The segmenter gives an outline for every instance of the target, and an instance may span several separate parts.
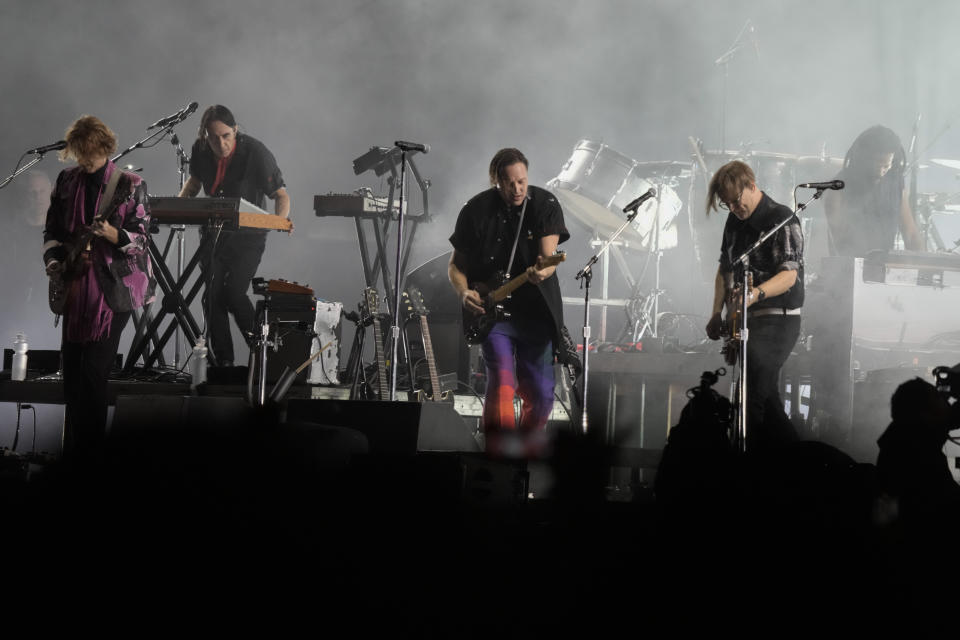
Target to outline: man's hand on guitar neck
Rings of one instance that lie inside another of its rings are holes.
[[[543,255],[538,256],[536,265],[528,267],[526,271],[528,282],[534,284],[538,284],[553,275],[556,269],[556,265],[554,265],[543,267]]]

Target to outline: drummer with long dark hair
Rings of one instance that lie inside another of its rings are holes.
[[[202,186],[206,195],[216,197],[240,197],[263,209],[266,197],[273,200],[276,215],[289,218],[290,201],[281,172],[273,155],[259,140],[238,131],[236,119],[226,106],[214,105],[207,108],[202,117],[197,138],[193,145],[190,162],[190,177],[179,194],[182,198],[197,196]],[[232,314],[242,334],[249,342],[255,320],[254,307],[246,293],[256,272],[265,249],[267,231],[257,229],[220,230],[211,263],[209,256],[203,260],[204,269],[212,269],[212,273],[205,273],[210,282],[204,307],[208,309],[212,353],[219,366],[233,365],[234,353],[228,314]]]
[[[878,125],[864,130],[852,144],[846,155],[843,168],[836,177],[845,183],[844,190],[827,192],[824,196],[824,206],[829,232],[829,250],[831,255],[861,257],[872,251],[888,251],[894,248],[897,232],[902,236],[904,249],[922,251],[923,245],[908,200],[904,193],[905,152],[897,135],[888,128]]]

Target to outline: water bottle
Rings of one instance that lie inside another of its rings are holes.
[[[206,382],[207,368],[207,360],[208,350],[206,346],[204,338],[199,338],[192,351],[191,362],[192,366],[191,371],[192,380],[191,387],[194,388],[198,385]]]
[[[26,379],[27,363],[27,357],[28,345],[26,337],[23,333],[17,333],[14,345],[14,352],[12,360],[12,364],[11,379],[15,381],[22,381]]]

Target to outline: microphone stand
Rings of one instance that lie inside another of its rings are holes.
[[[174,133],[171,138],[171,142],[176,149],[179,179],[178,195],[182,190],[187,179],[186,167],[189,163],[189,159],[180,143],[178,136]],[[175,235],[177,247],[177,282],[182,276],[183,265],[185,257],[184,234],[186,227],[183,223],[176,225],[171,225],[171,232]],[[175,370],[180,370],[181,336],[180,324],[176,324],[174,338],[174,361],[173,366]]]
[[[584,303],[583,348],[583,367],[581,397],[581,427],[584,434],[588,432],[588,420],[587,401],[589,370],[589,341],[591,333],[589,316],[590,308],[590,288],[592,277],[592,266],[596,264],[601,256],[605,254],[612,244],[631,223],[638,213],[640,203],[638,203],[623,223],[605,242],[597,252],[587,262],[574,279],[583,281],[581,286],[585,291]]]
[[[722,97],[721,106],[721,143],[720,147],[721,153],[726,154],[725,134],[728,74],[728,67],[729,63],[740,49],[744,46],[741,41],[748,28],[752,24],[749,18],[741,29],[733,43],[727,51],[715,60],[715,64],[722,67],[723,71]]]
[[[4,180],[0,185],[0,189],[5,187],[17,177],[17,176],[26,171],[42,160],[46,152],[39,152],[35,158],[25,165],[17,170],[6,178]]]
[[[750,256],[771,237],[807,207],[813,201],[820,198],[826,189],[817,187],[815,194],[795,209],[793,214],[762,234],[758,239],[737,258],[732,262],[741,271],[740,322],[739,330],[740,342],[739,356],[740,366],[740,375],[737,384],[737,400],[735,404],[737,415],[734,437],[736,447],[740,453],[746,453],[747,423],[747,363],[749,334],[747,312],[748,312],[749,272]]]
[[[401,266],[403,248],[404,214],[405,210],[404,201],[404,193],[406,166],[406,149],[401,146],[401,166],[399,190],[399,206],[397,232],[397,247],[394,277],[393,313],[391,330],[392,352],[390,365],[391,369],[390,401],[394,401],[396,397],[397,373],[397,357],[400,332],[400,294],[402,274]]]

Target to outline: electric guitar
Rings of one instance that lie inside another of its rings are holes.
[[[364,292],[365,312],[371,320],[374,336],[375,356],[377,371],[377,386],[376,391],[380,400],[388,400],[390,393],[390,386],[387,379],[387,365],[384,350],[381,323],[377,310],[379,304],[376,289],[372,287],[367,287]]]
[[[442,391],[436,364],[427,318],[428,312],[424,304],[422,294],[418,288],[412,286],[402,293],[407,319],[418,318],[420,327],[425,357],[429,373],[431,394],[424,390],[416,390],[415,395],[418,401],[428,400],[433,401],[453,401],[453,391]]]
[[[58,316],[63,314],[72,282],[80,276],[89,257],[93,241],[96,237],[92,230],[97,223],[108,218],[125,199],[126,188],[119,188],[124,173],[118,169],[111,177],[104,194],[102,209],[95,214],[86,231],[77,239],[63,242],[68,252],[59,272],[49,275],[48,297],[49,309]]]
[[[63,315],[72,281],[81,275],[85,263],[89,258],[89,252],[91,248],[91,244],[95,236],[92,231],[88,231],[74,241],[64,242],[67,250],[67,254],[61,265],[60,271],[49,276],[48,301],[50,310],[57,315]],[[90,226],[103,219],[103,216],[95,216]]]
[[[740,331],[742,320],[742,298],[741,285],[728,286],[726,307],[728,311],[721,334],[725,337],[721,351],[727,364],[731,366],[735,365],[739,359],[741,336]],[[748,291],[753,288],[753,272],[747,273]]]
[[[515,290],[528,281],[528,276],[526,270],[492,291],[490,286],[485,283],[474,284],[473,288],[478,291],[483,299],[484,314],[475,315],[467,309],[462,310],[463,324],[465,339],[469,345],[480,344],[487,336],[495,323],[509,317],[502,304]],[[559,252],[554,255],[542,260],[541,269],[556,265],[565,260],[565,253]],[[506,277],[499,273],[496,279],[502,282]]]

